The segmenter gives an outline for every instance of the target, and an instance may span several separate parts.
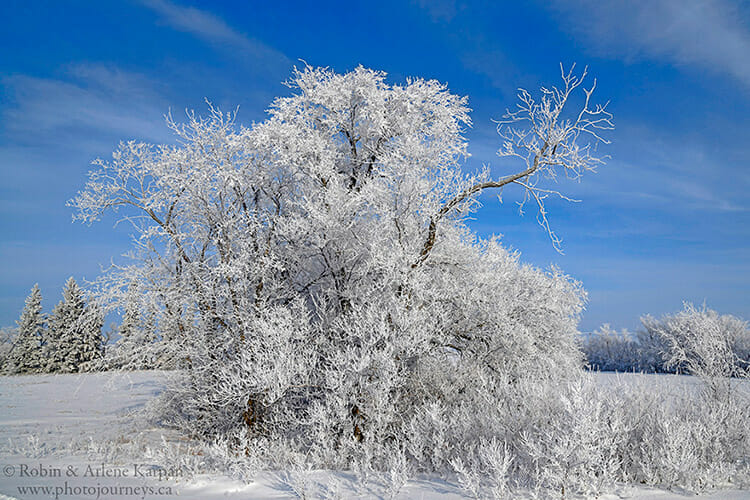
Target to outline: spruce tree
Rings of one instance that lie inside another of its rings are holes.
[[[63,290],[63,299],[55,306],[49,321],[49,339],[47,343],[47,361],[46,370],[50,372],[74,372],[78,370],[79,358],[78,353],[81,348],[83,334],[82,330],[83,324],[82,317],[85,311],[85,304],[82,291],[74,279],[70,276]]]
[[[0,328],[0,372],[4,373],[10,369],[10,357],[13,346],[17,337],[18,330],[17,326],[9,327]]]
[[[79,328],[80,335],[76,343],[75,354],[78,371],[82,372],[87,371],[94,371],[99,369],[104,353],[104,339],[102,335],[102,329],[104,322],[104,315],[102,310],[97,304],[91,304],[86,307],[79,321],[80,329]]]
[[[15,342],[6,364],[6,371],[10,373],[34,373],[40,371],[42,364],[42,352],[43,332],[45,320],[41,307],[42,296],[38,284],[35,284],[25,302],[25,306],[18,322],[18,334]]]

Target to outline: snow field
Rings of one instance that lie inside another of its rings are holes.
[[[233,498],[254,499],[319,498],[386,498],[387,487],[377,478],[363,487],[353,474],[343,472],[295,470],[259,473],[250,484],[231,478],[232,473],[201,472],[201,452],[176,431],[145,421],[138,413],[163,389],[166,373],[156,371],[0,377],[0,468],[0,498],[155,498],[206,499]],[[696,379],[685,376],[599,373],[595,375],[596,384],[622,391],[653,391],[682,404],[697,387]],[[405,499],[448,500],[469,498],[456,483],[434,477],[422,476],[408,481],[392,498]],[[613,493],[601,496],[602,500],[625,498],[648,500],[674,500],[690,496],[685,492],[669,492],[650,488],[621,485]],[[692,497],[704,500],[737,500],[750,498],[749,490],[726,490]],[[746,381],[739,389],[750,392]]]

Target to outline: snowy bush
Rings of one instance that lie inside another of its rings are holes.
[[[730,398],[719,400],[712,396],[707,386],[703,386],[676,394],[673,399],[657,394],[647,395],[634,393],[624,397],[618,396],[626,405],[621,412],[630,430],[627,435],[625,480],[669,488],[682,488],[696,492],[725,487],[728,483],[747,488],[750,480],[750,464],[747,459],[750,454],[750,400],[747,393],[736,393]],[[628,411],[633,407],[639,408],[638,412]]]
[[[619,475],[621,481],[638,482],[665,487],[679,487],[697,491],[721,487],[726,484],[747,485],[750,478],[750,393],[746,385],[748,376],[748,358],[744,347],[750,335],[746,322],[729,315],[722,316],[706,307],[699,309],[686,303],[683,311],[657,320],[649,316],[642,318],[644,328],[635,338],[624,335],[616,336],[609,328],[604,328],[585,342],[584,347],[590,364],[604,369],[654,371],[677,371],[695,376],[700,380],[699,388],[692,393],[678,394],[678,401],[660,400],[645,394],[611,394],[607,398],[613,418],[621,423],[619,427],[623,433],[618,442],[625,444],[618,455],[623,459]]]

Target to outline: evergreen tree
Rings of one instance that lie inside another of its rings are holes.
[[[55,306],[49,321],[49,339],[47,345],[47,360],[46,371],[51,372],[73,372],[78,371],[79,353],[82,349],[84,320],[82,321],[85,310],[85,304],[82,291],[72,276],[71,276],[66,283],[63,293],[63,299]]]
[[[25,306],[18,322],[18,334],[15,342],[6,364],[6,371],[10,373],[31,373],[38,372],[42,366],[42,352],[43,332],[45,320],[41,304],[42,296],[38,284],[35,284],[25,302]]]
[[[6,327],[0,328],[0,372],[4,372],[10,367],[9,361],[11,352],[17,336],[18,330],[17,326],[13,327]]]
[[[99,369],[103,358],[104,350],[104,338],[102,335],[102,329],[104,322],[104,315],[102,309],[96,304],[91,304],[86,306],[84,312],[79,320],[79,335],[76,340],[74,352],[74,357],[77,363],[77,371],[81,372],[88,371],[94,371]]]

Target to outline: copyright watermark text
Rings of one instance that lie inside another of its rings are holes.
[[[64,498],[88,498],[96,500],[110,498],[124,498],[131,497],[143,499],[153,497],[178,495],[177,491],[167,482],[184,478],[184,473],[179,467],[165,468],[139,463],[125,465],[95,464],[72,464],[66,465],[25,462],[14,464],[4,464],[2,468],[3,476],[7,479],[20,484],[15,485],[18,494],[23,498],[38,496],[57,499]]]

